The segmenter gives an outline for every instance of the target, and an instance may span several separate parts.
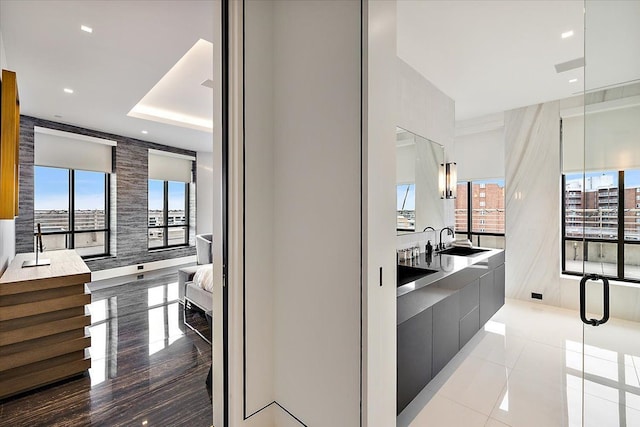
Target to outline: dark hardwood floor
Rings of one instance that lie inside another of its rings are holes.
[[[183,306],[178,302],[177,272],[156,278],[136,280],[129,283],[92,292],[91,359],[92,369],[85,375],[0,401],[0,426],[182,426],[207,427],[212,425],[212,404],[205,382],[211,362],[211,346],[190,329],[183,324]]]

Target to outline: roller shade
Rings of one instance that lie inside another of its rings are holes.
[[[117,145],[116,141],[103,139],[40,127],[34,127],[34,165],[110,173],[112,172],[112,155],[113,147]]]
[[[148,169],[149,179],[182,182],[189,183],[192,179],[192,163],[195,159],[195,157],[149,149]]]
[[[454,148],[454,160],[457,164],[457,169],[458,181],[467,181],[502,178],[505,176],[505,160],[504,137],[504,129],[500,128],[492,130],[474,133],[460,136],[456,136]]]
[[[620,170],[640,168],[640,105],[616,109],[587,113],[585,129],[585,116],[581,115],[563,118],[562,138],[563,156],[563,173],[587,171]],[[585,158],[585,145],[587,150]],[[585,130],[587,136],[585,141]]]

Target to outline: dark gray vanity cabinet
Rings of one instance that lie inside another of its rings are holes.
[[[495,295],[497,307],[496,306],[496,311],[500,309],[504,305],[505,301],[505,264],[500,264],[494,271],[494,277]]]
[[[460,318],[459,323],[460,332],[459,337],[459,348],[462,348],[475,334],[480,329],[479,304],[479,279],[477,279],[464,287],[459,293]]]
[[[399,414],[411,401],[427,384],[431,380],[432,376],[432,309],[428,308],[420,313],[397,326],[397,410]]]
[[[496,295],[494,281],[494,277],[495,275],[493,270],[492,270],[480,277],[479,282],[480,324],[484,325],[493,315],[497,311],[496,306]]]
[[[459,293],[454,293],[433,306],[433,350],[432,373],[435,376],[455,355],[459,349],[459,322],[460,316],[459,297]]]
[[[502,264],[480,277],[480,325],[484,325],[504,304],[505,298],[505,265]]]
[[[505,276],[504,251],[495,251],[491,256],[479,259],[467,267],[446,273],[431,282],[416,282],[418,286],[408,292],[399,292],[398,298],[397,325],[397,410],[399,414],[469,341],[502,306],[505,298]]]

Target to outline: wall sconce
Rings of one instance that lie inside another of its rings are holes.
[[[441,199],[455,199],[457,195],[457,166],[455,162],[449,162],[451,163],[442,164],[440,165],[439,178],[439,188]]]

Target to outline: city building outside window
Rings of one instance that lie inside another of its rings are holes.
[[[148,249],[155,249],[188,245],[189,215],[189,183],[179,182],[148,179]]]
[[[504,198],[504,179],[496,179],[495,180],[469,181],[458,182],[457,191],[458,195],[455,202],[455,228],[458,238],[466,238],[472,241],[473,245],[496,248],[504,248],[505,219]]]
[[[40,166],[34,166],[34,233],[37,232],[37,223],[41,224],[43,244],[47,250],[74,249],[84,258],[109,255],[109,173]]]
[[[610,171],[567,174],[563,176],[563,246],[562,269],[564,273],[571,274],[595,273],[619,280],[640,282],[640,226],[638,222],[640,207],[636,195],[640,189],[640,170]]]

